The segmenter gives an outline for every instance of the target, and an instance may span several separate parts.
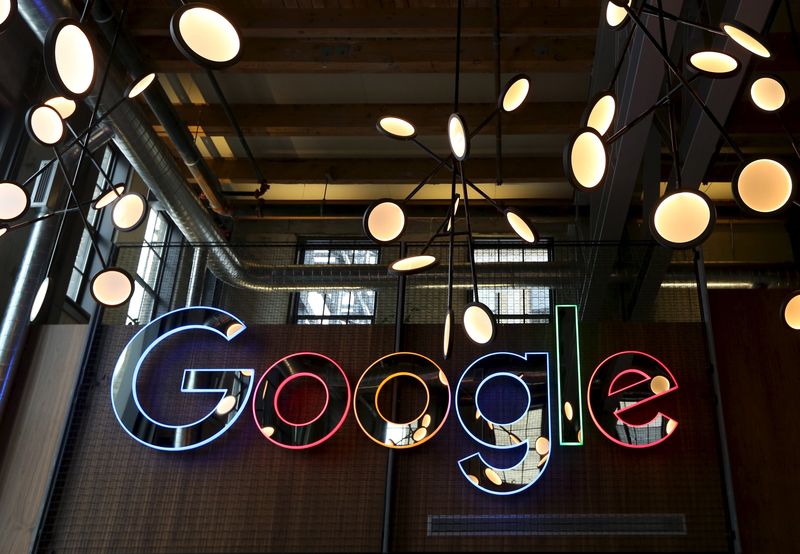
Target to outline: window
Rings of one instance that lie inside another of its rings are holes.
[[[549,323],[551,312],[551,291],[549,287],[541,286],[508,286],[501,285],[495,286],[481,286],[479,290],[479,301],[485,304],[494,314],[499,324]],[[551,261],[551,250],[550,246],[520,247],[518,242],[508,243],[501,241],[476,241],[475,256],[475,264],[500,263],[545,263]]]
[[[334,325],[357,324],[373,324],[376,304],[376,290],[362,288],[353,289],[324,289],[299,291],[296,296],[293,321],[298,324]],[[308,265],[333,265],[337,264],[348,265],[376,265],[379,259],[379,249],[372,248],[319,246],[311,244],[303,247],[300,252],[299,259],[300,263]]]
[[[67,291],[67,296],[72,300],[77,302],[86,276],[85,275],[89,263],[92,246],[91,239],[88,230],[84,229],[72,271]],[[105,148],[101,165],[106,173],[109,173],[113,162],[113,152],[111,148]],[[99,210],[89,209],[86,218],[89,225],[93,230],[97,229],[101,213]],[[98,175],[93,192],[92,198],[96,198],[105,189],[105,181],[103,176],[98,171]]]
[[[164,243],[167,238],[169,227],[168,221],[162,213],[154,210],[150,210],[136,272],[137,276],[133,294],[129,303],[126,320],[126,324],[138,324],[149,319],[152,314],[158,298],[157,290],[164,253]]]

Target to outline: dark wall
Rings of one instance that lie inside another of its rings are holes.
[[[304,452],[284,451],[267,442],[256,429],[248,410],[221,439],[196,451],[163,454],[136,443],[118,425],[111,410],[108,388],[111,370],[134,327],[104,327],[94,352],[90,378],[86,380],[41,540],[40,551],[118,552],[376,551],[380,549],[387,451],[364,437],[351,412],[339,432],[324,445]],[[492,497],[473,488],[458,471],[457,460],[476,451],[452,412],[441,433],[420,447],[398,453],[391,536],[393,550],[490,550],[725,551],[726,527],[706,354],[699,324],[607,324],[584,326],[581,331],[584,387],[597,363],[620,349],[642,349],[660,358],[674,371],[680,386],[675,416],[681,424],[673,436],[653,449],[628,450],[611,443],[595,429],[584,407],[585,447],[558,447],[557,425],[553,425],[551,465],[536,485],[514,497]],[[187,367],[255,367],[257,376],[283,355],[312,349],[340,361],[354,386],[362,371],[376,359],[394,350],[394,326],[254,326],[236,340],[236,348],[218,349],[218,343],[191,333],[171,338],[167,349],[157,348],[152,359],[166,367],[158,381],[153,378],[158,363],[146,363],[139,386],[143,404],[167,422],[180,423],[183,412],[204,413],[209,407],[178,393],[180,372]],[[487,351],[467,344],[459,327],[452,361],[440,361],[440,326],[406,325],[403,348],[433,357],[445,371],[453,388],[466,364]],[[539,533],[535,524],[501,534],[493,523],[509,516],[584,516],[612,515],[622,521],[620,532],[583,534],[580,522],[556,535]],[[491,349],[517,352],[554,350],[552,326],[546,325],[502,326]],[[490,533],[483,536],[430,533],[431,516],[488,516]],[[685,532],[663,535],[643,534],[630,517],[677,515],[685,519]]]
[[[800,357],[800,334],[784,326],[778,313],[787,290],[722,291],[713,291],[710,296],[722,395],[742,544],[745,552],[796,552],[800,533],[797,523],[797,500],[800,496],[800,478],[796,475],[800,464],[800,436],[792,414],[797,406],[797,392],[800,387],[798,364]]]

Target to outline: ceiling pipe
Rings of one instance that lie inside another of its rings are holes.
[[[199,199],[191,192],[178,166],[166,146],[153,130],[137,102],[128,101],[121,104],[106,120],[114,131],[114,142],[157,198],[185,238],[192,243],[212,243],[219,245],[209,249],[208,266],[215,276],[231,286],[259,290],[269,290],[269,276],[260,270],[259,263],[244,259],[228,245],[226,240]],[[20,14],[41,43],[56,18],[78,16],[72,8],[57,0],[21,0],[18,6]],[[106,98],[120,98],[132,79],[130,75],[113,63],[106,87]],[[130,60],[135,53],[129,41],[120,36],[117,47],[121,60]],[[159,96],[166,101],[160,88],[152,85],[144,95],[164,112]],[[95,67],[104,67],[108,52],[95,41]],[[86,101],[92,107],[95,100],[94,95],[89,95]],[[200,159],[195,165],[199,167],[206,164]],[[175,118],[170,126],[181,125]],[[128,69],[143,69],[140,65]]]
[[[232,215],[217,178],[200,154],[191,135],[186,126],[177,116],[168,99],[160,87],[151,87],[142,94],[145,100],[203,193],[213,211],[224,216]],[[124,30],[119,35],[114,57],[134,76],[145,75],[149,70],[128,38]],[[111,42],[116,33],[118,22],[115,11],[106,1],[98,1],[93,4],[92,15],[107,41]]]

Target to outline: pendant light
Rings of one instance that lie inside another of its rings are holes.
[[[750,27],[741,23],[732,21],[722,22],[720,27],[724,33],[728,35],[735,42],[753,54],[763,58],[771,58],[772,55],[764,39],[760,34]]]
[[[150,87],[157,77],[155,73],[148,73],[143,76],[133,81],[128,87],[125,92],[125,97],[129,99],[133,99],[141,94]]]
[[[436,257],[428,254],[423,254],[399,259],[393,262],[389,266],[389,271],[396,274],[412,275],[423,272],[437,265],[438,261]]]
[[[528,96],[531,88],[531,80],[526,74],[518,74],[510,79],[505,86],[499,98],[498,103],[499,107],[506,113],[512,112],[521,106]]]
[[[376,125],[378,131],[385,136],[399,140],[409,140],[416,137],[416,130],[413,124],[402,118],[391,116],[384,116],[379,119]]]
[[[450,115],[448,122],[448,139],[452,154],[455,159],[459,161],[465,160],[469,154],[469,138],[466,124],[460,113],[454,113]]]
[[[127,271],[119,267],[110,267],[100,271],[92,278],[90,286],[91,295],[97,303],[107,307],[115,307],[124,304],[129,300],[133,293],[133,280]]]
[[[53,108],[58,112],[63,121],[65,120],[75,113],[77,106],[74,100],[60,96],[59,96],[48,99],[44,104]]]
[[[30,205],[30,198],[28,192],[16,182],[12,181],[4,181],[0,183],[0,221],[9,222],[16,220],[23,216],[27,211]]]
[[[123,183],[116,185],[102,193],[92,201],[92,208],[96,210],[100,210],[111,204],[121,197],[125,192],[127,186]]]
[[[402,207],[399,203],[389,199],[381,199],[371,204],[365,213],[363,219],[363,225],[366,235],[373,241],[379,244],[387,244],[396,240],[403,234],[406,224],[406,217]]]
[[[793,177],[785,165],[777,160],[766,158],[759,158],[740,165],[735,174],[732,183],[734,198],[741,209],[752,215],[768,215],[778,213],[788,206],[793,193]]]
[[[687,57],[687,64],[695,71],[712,78],[731,77],[735,75],[739,72],[741,65],[739,61],[730,55],[720,51],[710,50],[703,50],[691,53]]]
[[[51,27],[46,37],[43,50],[45,66],[49,80],[56,90],[65,96],[76,99],[85,97],[91,90],[95,80],[95,66],[94,51],[92,43],[79,21],[69,18],[63,18],[56,21]]]
[[[518,209],[512,208],[507,208],[505,212],[506,219],[509,225],[519,238],[532,245],[538,241],[538,233],[528,220]]]
[[[443,327],[443,333],[442,354],[444,359],[448,360],[451,354],[454,335],[454,328],[453,313],[452,309],[448,309],[446,315]]]
[[[17,0],[0,0],[0,33],[4,32],[15,18],[17,11]]]
[[[631,7],[632,0],[624,0],[620,1],[616,0],[608,0],[605,12],[605,19],[610,28],[615,30],[624,26],[628,18],[628,14],[623,6]]]
[[[241,55],[241,40],[239,31],[229,18],[222,13],[216,6],[200,3],[188,3],[175,10],[170,22],[170,34],[176,46],[183,55],[202,67],[209,69],[221,69],[234,65],[239,59]]]
[[[63,139],[65,132],[65,128],[64,123],[58,111],[54,108],[48,105],[40,104],[30,108],[26,114],[25,120],[26,128],[30,137],[36,142],[43,146],[53,146],[58,143]]]
[[[466,305],[463,316],[463,321],[466,334],[473,342],[483,345],[490,343],[494,339],[496,330],[496,320],[491,310],[484,304],[478,301],[474,301]]]
[[[563,162],[566,175],[571,184],[581,190],[593,190],[603,183],[607,172],[608,164],[607,150],[602,138],[598,131],[589,127],[585,127],[575,133],[568,143],[564,151]]]
[[[47,296],[49,290],[50,278],[48,275],[40,285],[34,298],[29,316],[29,321],[34,322],[40,313]]]
[[[610,128],[615,118],[617,102],[614,92],[610,90],[606,90],[599,93],[592,99],[584,113],[581,120],[581,126],[596,130],[599,135],[603,136]]]
[[[781,79],[773,75],[759,77],[754,80],[749,90],[751,99],[754,105],[761,110],[767,112],[777,112],[785,105],[787,97],[785,84]]]
[[[800,291],[793,291],[786,297],[781,306],[780,311],[781,319],[791,330],[800,330]]]
[[[704,242],[711,235],[716,219],[716,211],[712,202],[706,195],[699,191],[692,189],[677,189],[669,192],[659,199],[652,212],[650,219],[650,228],[653,236],[659,244],[668,248],[684,249],[696,246]]]
[[[141,194],[134,192],[127,192],[114,201],[112,209],[112,222],[117,229],[124,232],[132,231],[139,227],[144,221],[147,215],[148,202]]]

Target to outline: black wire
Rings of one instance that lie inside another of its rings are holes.
[[[462,19],[462,0],[458,0],[457,9],[457,19],[456,52],[455,86],[454,95],[454,112],[458,112],[459,104],[460,69],[461,45]]]

